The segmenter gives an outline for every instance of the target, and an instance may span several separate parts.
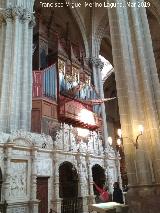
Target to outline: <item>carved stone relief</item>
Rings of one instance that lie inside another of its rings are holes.
[[[7,210],[8,213],[28,213],[28,208],[26,207],[18,207],[16,208],[12,208]]]
[[[43,134],[39,134],[28,132],[21,130],[16,130],[18,131],[14,131],[8,136],[8,140],[5,142],[11,142],[16,143],[14,144],[18,146],[31,147],[36,146],[41,148],[48,149],[53,149],[53,141],[51,137],[51,136]]]
[[[81,178],[81,186],[80,191],[81,189],[81,194],[84,196],[88,195],[88,180],[89,182],[88,177],[88,172],[86,163],[85,158],[81,158],[80,162],[79,163],[78,169],[80,178]]]
[[[78,137],[76,128],[73,127],[66,124],[61,124],[61,128],[57,131],[56,135],[56,139],[53,143],[54,145],[54,149],[59,150],[69,151],[76,152],[89,153],[93,153],[97,155],[102,155],[103,153],[103,148],[102,141],[99,136],[96,132],[90,132],[90,133],[87,138],[87,139],[80,138]]]
[[[10,184],[10,197],[13,199],[22,199],[26,197],[27,193],[27,185],[28,167],[28,163],[29,162],[25,161],[12,160],[11,163],[11,168],[10,166],[11,171]]]
[[[3,149],[0,149],[0,164],[1,166],[1,162],[3,161],[4,156]]]
[[[37,161],[37,165],[36,163],[37,169],[37,175],[42,176],[51,176],[52,174],[52,160],[50,159],[40,159],[38,160]]]
[[[112,159],[116,159],[117,156],[116,155],[115,151],[112,146],[108,145],[105,149],[105,153],[108,158]]]

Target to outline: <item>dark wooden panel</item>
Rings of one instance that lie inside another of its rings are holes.
[[[55,102],[51,101],[51,102],[44,100],[43,99],[42,108],[42,116],[48,117],[53,119],[57,119],[57,104]]]
[[[38,109],[33,109],[32,112],[31,126],[31,130],[34,132],[40,133],[41,131],[41,122],[40,115],[41,117],[40,112],[40,110]]]
[[[46,177],[38,177],[37,180],[37,199],[40,200],[38,211],[38,213],[48,213],[48,178]]]

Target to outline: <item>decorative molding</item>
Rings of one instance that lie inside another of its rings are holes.
[[[18,206],[20,207],[11,208],[6,211],[9,213],[27,213],[28,211],[28,207],[22,207]]]
[[[108,159],[116,159],[117,157],[115,151],[111,145],[110,147],[109,143],[105,148],[105,154]]]
[[[11,134],[1,133],[0,134],[0,145],[1,143],[6,145],[13,144],[13,146],[21,146],[30,148],[35,147],[46,149],[53,149],[53,141],[51,137],[51,136],[43,134],[43,133],[41,134],[33,133],[22,130],[18,130],[16,131],[12,131]]]
[[[78,136],[77,129],[73,127],[66,124],[61,124],[61,126],[59,130],[57,131],[54,143],[54,149],[57,150],[70,151],[71,153],[73,152],[88,153],[98,155],[102,155],[104,154],[103,150],[103,146],[102,141],[98,134],[95,131],[91,132],[90,133],[87,138],[79,138]]]

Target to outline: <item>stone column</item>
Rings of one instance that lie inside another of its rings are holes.
[[[88,188],[87,169],[86,165],[85,156],[83,154],[77,153],[76,155],[78,171],[76,172],[78,172],[79,180],[78,197],[82,198],[83,208],[83,212],[86,213],[88,212]]]
[[[10,114],[9,125],[9,129],[14,129],[14,126],[18,125],[19,121],[18,119],[19,117],[17,116],[19,112],[19,104],[17,103],[20,103],[20,95],[21,94],[17,93],[17,86],[21,80],[19,75],[18,74],[17,70],[19,57],[18,50],[19,52],[19,40],[17,39],[19,36],[19,31],[22,15],[23,17],[23,12],[21,8],[16,8],[10,9],[11,11],[13,20],[11,20],[12,22],[12,29],[14,30],[13,41],[13,62],[14,66],[11,68],[12,75],[10,76],[12,77],[8,76],[8,79],[10,79],[10,101]],[[14,96],[16,95],[17,97]],[[16,113],[16,117],[15,115]],[[11,73],[9,74],[10,75]]]
[[[140,94],[143,98],[143,103],[146,109],[146,116],[145,121],[149,125],[146,125],[147,136],[151,138],[147,147],[150,146],[152,147],[152,153],[151,158],[155,160],[153,161],[154,173],[156,182],[160,183],[160,143],[159,145],[160,131],[159,127],[160,119],[160,84],[154,56],[151,38],[146,12],[142,7],[139,8],[135,7],[131,10],[131,14],[133,22],[133,29],[135,33],[135,40],[138,46],[137,51],[138,56],[139,60],[139,69],[141,69],[141,76],[138,76],[140,81],[141,81],[142,85],[140,85]],[[142,78],[144,80],[142,83]],[[142,0],[139,2],[143,2]],[[147,119],[148,116],[148,121]]]
[[[22,62],[23,70],[23,75],[21,79],[22,83],[22,87],[21,96],[22,97],[21,102],[20,114],[21,116],[20,125],[22,129],[26,129],[24,128],[30,129],[28,125],[29,125],[28,120],[28,113],[30,113],[31,107],[28,112],[28,103],[30,107],[31,105],[31,104],[26,102],[28,102],[28,95],[30,98],[28,91],[29,87],[28,84],[30,81],[29,82],[27,81],[31,79],[28,79],[28,72],[29,62],[28,58],[29,48],[29,23],[31,20],[31,15],[30,11],[25,10],[22,21],[23,25],[24,36],[22,40],[23,40],[23,47],[24,51],[22,56],[23,64]],[[23,112],[25,111],[26,113]]]
[[[10,62],[11,54],[11,50],[12,30],[12,12],[9,8],[5,10],[1,10],[0,13],[1,17],[3,20],[4,21],[1,26],[1,34],[0,38],[2,35],[3,40],[1,40],[1,60],[0,58],[1,63],[0,80],[1,80],[0,93],[0,127],[2,131],[7,129],[9,126],[8,111],[9,113],[9,105],[6,101],[10,102],[8,98],[10,96],[9,91],[9,86],[10,84],[8,83],[10,74],[9,71],[11,69]]]
[[[140,123],[144,124],[145,120],[142,102],[143,96],[140,97],[141,93],[139,92],[140,86],[140,78],[137,73],[140,72],[140,68],[137,63],[137,59],[135,54],[133,51],[136,46],[133,41],[130,23],[131,19],[129,12],[128,14],[126,2],[122,0],[122,2],[126,7],[123,8],[118,6],[112,10],[110,9],[108,10],[109,16],[110,28],[112,41],[113,59],[114,57],[115,74],[117,89],[119,107],[120,113],[120,117],[123,135],[135,140],[137,133],[138,135],[137,127]],[[150,174],[149,163],[146,151],[142,139],[140,143],[139,149],[135,150],[135,148],[132,143],[128,139],[124,139],[125,152],[127,165],[128,175],[129,180],[130,184],[145,183],[151,183],[151,178]],[[145,60],[144,58],[141,60]]]
[[[32,152],[31,161],[32,159],[31,166],[31,186],[30,184],[31,188],[30,201],[31,212],[34,213],[38,213],[38,207],[39,201],[37,199],[37,169],[36,165],[37,161],[36,163],[37,155],[37,148],[39,147],[34,147],[32,148]]]
[[[60,212],[61,212],[61,198],[59,196],[59,167],[58,160],[58,156],[54,156],[54,184],[53,188],[54,187],[53,199],[52,203],[53,201],[53,210],[57,212],[57,213]]]
[[[11,173],[11,165],[12,153],[12,149],[14,145],[12,141],[10,141],[10,138],[7,144],[6,144],[4,148],[5,150],[4,165],[4,170],[5,172],[3,186],[3,199],[7,201],[11,200],[10,199],[10,190],[11,192],[10,185],[10,179],[12,174]]]
[[[105,150],[105,156],[104,160],[105,172],[107,182],[109,189],[109,191],[112,195],[113,191],[113,185],[115,181],[118,181],[118,176],[120,176],[119,170],[118,165],[119,167],[119,160],[116,155],[116,153],[112,146],[108,145]],[[114,177],[113,170],[116,170],[113,168],[116,168],[117,169],[116,173],[116,177]],[[117,168],[116,167],[117,165]]]
[[[89,198],[88,203],[93,204],[91,203],[95,203],[95,197],[93,187],[93,180],[92,171],[92,167],[91,160],[89,155],[87,155],[86,158],[88,169],[88,185],[89,183],[88,187],[89,193]]]
[[[144,135],[139,138],[139,146],[137,151],[129,139],[125,138],[123,139],[127,170],[130,187],[128,194],[130,204],[133,211],[140,212],[146,212],[152,202],[150,197],[152,197],[154,203],[157,202],[158,207],[158,200],[156,201],[156,194],[154,191],[154,187],[153,182],[155,177],[156,182],[159,183],[160,179],[159,171],[160,171],[159,157],[160,149],[159,140],[160,136],[159,123],[159,111],[160,85],[158,81],[158,77],[155,63],[148,24],[147,22],[146,11],[144,7],[128,7],[125,0],[120,1],[124,7],[117,6],[117,7],[108,9],[112,47],[115,74],[118,98],[119,110],[123,136],[126,136],[130,138],[134,141],[138,134],[137,127],[138,124],[143,124],[145,128]],[[142,209],[142,206],[145,199],[146,207]],[[139,4],[136,1],[132,0],[131,3]],[[119,0],[114,0],[113,3],[119,3]],[[152,161],[151,163],[150,156],[152,156]],[[150,204],[146,202],[150,200]],[[158,210],[154,210],[154,212],[158,212]],[[138,2],[143,2],[142,0]]]
[[[15,130],[19,129],[30,130],[31,109],[32,97],[32,56],[32,33],[33,29],[30,27],[30,23],[33,22],[33,12],[32,14],[33,6],[33,0],[26,1],[24,0],[15,3],[14,0],[9,4],[14,4],[6,8],[0,10],[1,23],[0,28],[0,47],[1,51],[0,56],[0,114],[0,130],[6,132]]]
[[[94,75],[94,80],[96,88],[99,93],[101,99],[105,98],[104,97],[103,84],[101,74],[101,72],[103,68],[104,64],[100,59],[96,58],[95,59],[94,57],[90,59],[90,61],[92,64],[93,71]],[[105,105],[103,102],[101,105],[102,114],[103,126],[103,132],[105,144],[106,147],[108,143],[108,138],[107,125],[106,118]]]

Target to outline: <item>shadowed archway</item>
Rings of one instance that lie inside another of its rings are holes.
[[[78,197],[78,176],[77,171],[73,164],[69,162],[64,162],[64,163],[60,165],[59,170],[59,176],[60,188],[59,192],[60,194],[60,198],[73,198]]]
[[[105,171],[99,164],[95,164],[92,168],[92,172],[93,180],[100,188],[104,188],[103,187],[106,183]],[[94,193],[95,195],[99,195],[99,194],[95,188],[94,186]]]

